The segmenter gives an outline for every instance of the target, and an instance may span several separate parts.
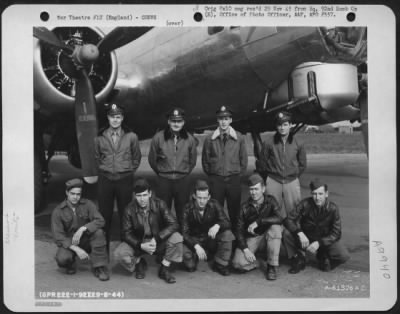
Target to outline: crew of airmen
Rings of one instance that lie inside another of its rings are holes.
[[[223,276],[228,276],[232,272],[242,274],[257,268],[262,269],[267,280],[277,280],[279,273],[279,260],[282,245],[287,253],[290,263],[289,273],[296,274],[306,267],[306,258],[315,257],[322,271],[328,271],[349,260],[349,253],[341,241],[341,221],[338,206],[328,198],[328,185],[317,177],[310,182],[311,197],[301,200],[299,179],[306,168],[306,154],[304,146],[291,132],[292,123],[290,112],[277,112],[275,119],[276,132],[273,138],[264,142],[255,173],[244,179],[247,183],[249,198],[241,202],[241,180],[247,171],[248,159],[244,135],[231,127],[232,111],[226,106],[222,106],[216,113],[218,128],[205,139],[201,159],[203,169],[209,180],[197,180],[192,187],[190,175],[197,161],[197,140],[186,130],[184,110],[175,107],[167,116],[168,126],[155,134],[151,142],[148,158],[151,167],[157,175],[156,185],[152,187],[145,178],[133,178],[141,160],[138,136],[123,125],[124,109],[113,103],[108,109],[107,116],[109,124],[95,139],[95,157],[99,171],[98,192],[98,208],[92,201],[82,198],[83,180],[76,178],[67,181],[65,189],[66,199],[55,208],[51,217],[52,232],[58,248],[55,258],[58,266],[65,269],[67,274],[76,274],[76,260],[90,260],[94,275],[101,281],[109,280],[110,229],[115,199],[120,219],[120,243],[113,253],[114,260],[137,279],[145,278],[147,267],[146,259],[153,254],[160,265],[158,277],[168,283],[175,283],[176,279],[171,273],[171,264],[181,264],[189,272],[195,272],[200,261],[212,261],[212,269]]]

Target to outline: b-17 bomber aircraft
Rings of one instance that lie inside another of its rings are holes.
[[[165,114],[173,107],[178,106],[185,110],[186,127],[196,134],[216,126],[215,111],[222,105],[228,105],[234,112],[233,127],[244,133],[251,133],[254,142],[255,158],[259,156],[261,140],[260,133],[274,129],[273,118],[278,110],[286,110],[292,112],[296,133],[304,124],[319,125],[345,120],[362,121],[365,141],[367,145],[367,29],[363,27],[216,27],[185,27],[179,28],[157,27],[118,27],[112,30],[86,27],[58,27],[50,30],[43,27],[33,28],[34,44],[35,209],[40,209],[40,198],[43,182],[48,174],[48,163],[55,150],[66,151],[70,162],[76,167],[80,167],[87,182],[95,182],[97,173],[94,158],[94,139],[100,127],[106,124],[105,103],[118,103],[125,108],[124,122],[142,139],[151,138],[165,123]]]

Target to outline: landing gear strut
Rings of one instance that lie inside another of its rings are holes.
[[[266,173],[263,170],[264,167],[262,165],[261,158],[262,146],[262,142],[261,138],[260,133],[253,130],[251,133],[252,138],[253,142],[253,147],[254,157],[256,158],[255,165],[256,169],[254,170],[262,176],[265,181],[266,177]]]

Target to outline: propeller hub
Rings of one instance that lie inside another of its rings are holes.
[[[97,47],[95,45],[91,44],[86,44],[82,46],[77,46],[77,49],[74,51],[73,56],[79,65],[89,65],[93,63],[98,59],[99,55],[99,51]]]

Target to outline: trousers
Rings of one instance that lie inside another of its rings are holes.
[[[102,229],[98,229],[98,230],[91,234],[84,233],[81,238],[78,246],[84,250],[88,253],[90,257],[90,261],[93,267],[97,267],[104,266],[108,264],[108,257],[104,232]],[[70,249],[67,249],[63,247],[59,247],[56,254],[55,259],[59,267],[68,268],[72,266],[75,261],[76,257],[76,253]]]
[[[169,237],[158,245],[156,250],[153,254],[163,258],[169,261],[178,263],[182,262],[183,250],[183,238],[181,234],[176,232]],[[117,262],[124,268],[130,272],[134,272],[138,259],[147,254],[140,250],[135,249],[125,242],[121,242],[114,252],[114,257]]]
[[[298,178],[293,181],[288,183],[281,183],[269,177],[268,177],[266,181],[266,192],[271,195],[275,197],[279,204],[281,209],[281,215],[283,219],[287,217],[287,215],[301,200],[301,196],[300,183]]]
[[[345,263],[350,257],[348,251],[344,246],[340,240],[335,242],[329,246],[320,246],[317,252],[317,258],[328,257],[332,261],[338,264]],[[291,232],[285,229],[283,233],[283,240],[289,259],[296,255],[298,252],[302,252],[304,255],[304,250],[302,248],[298,237],[294,236]]]
[[[214,255],[214,260],[221,265],[228,266],[232,251],[232,242],[235,238],[231,230],[225,230],[225,231],[218,233],[214,239],[207,236],[197,238],[200,245],[205,250],[208,257],[209,257],[209,253]],[[190,249],[188,246],[184,245],[183,248],[183,261],[185,266],[189,268],[196,267],[198,260],[197,255],[194,249]]]
[[[221,176],[213,175],[209,175],[209,182],[211,197],[219,202],[221,206],[224,206],[225,198],[227,202],[228,213],[231,223],[233,232],[235,231],[241,203],[241,190],[240,175],[234,175],[225,177]]]
[[[104,228],[106,235],[107,245],[109,245],[111,232],[111,226],[114,209],[114,200],[116,199],[118,211],[120,222],[119,226],[120,234],[120,238],[122,235],[122,218],[124,211],[125,207],[130,203],[132,199],[133,183],[133,176],[131,175],[122,178],[118,180],[111,180],[102,175],[99,175],[98,188],[98,198],[99,210],[105,220],[105,224]]]
[[[283,227],[280,225],[272,225],[263,235],[247,238],[246,242],[248,247],[251,252],[255,254],[259,249],[266,249],[267,253],[267,263],[272,266],[279,266],[279,255],[282,236],[282,231]],[[237,269],[246,270],[250,270],[256,268],[258,265],[257,261],[250,263],[245,257],[243,250],[236,248],[234,256],[232,262],[232,266]]]
[[[176,217],[180,226],[182,226],[183,212],[183,208],[185,204],[189,201],[190,195],[190,177],[188,176],[178,179],[169,179],[159,176],[157,182],[157,186],[156,195],[161,199],[165,201],[167,205],[170,210],[172,209],[172,201],[174,201],[174,205]]]

